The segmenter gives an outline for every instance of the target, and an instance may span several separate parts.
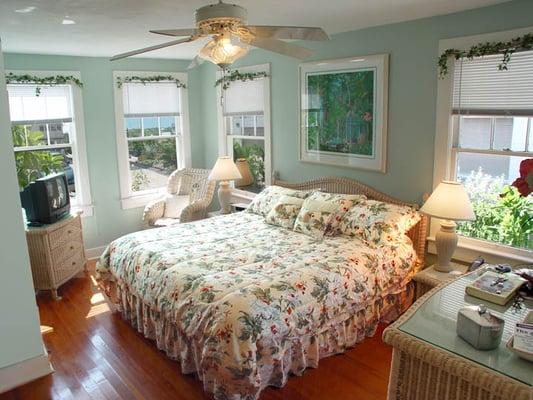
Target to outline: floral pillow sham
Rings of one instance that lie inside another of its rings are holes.
[[[392,204],[374,200],[366,200],[352,207],[344,216],[340,222],[339,227],[340,233],[346,235],[354,237],[359,237],[366,241],[376,245],[390,242],[402,237],[415,225],[420,221],[421,217],[419,213],[411,207]]]
[[[265,218],[265,222],[269,224],[275,225],[292,230],[297,216],[305,199],[291,196],[283,195],[270,211]]]
[[[314,193],[305,200],[294,224],[294,230],[309,235],[318,239],[322,238],[326,233],[330,234],[334,234],[338,232],[339,224],[343,216],[353,205],[365,200],[366,196],[358,195],[332,194],[318,191]]]
[[[306,191],[301,191],[273,185],[266,188],[254,197],[254,198],[246,210],[246,211],[266,217],[271,210],[278,202],[282,196],[289,196],[304,199],[312,192]]]

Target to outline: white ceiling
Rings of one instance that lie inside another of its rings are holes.
[[[194,26],[194,10],[215,0],[0,0],[0,34],[5,52],[97,56],[108,56],[135,49],[165,42],[170,38],[148,33],[149,29],[185,28]],[[248,23],[259,25],[286,25],[319,26],[331,34],[380,25],[461,11],[505,2],[509,0],[232,0],[248,9]],[[148,53],[143,57],[192,59],[196,54],[202,43],[190,43]],[[74,24],[63,24],[64,20],[74,21]]]

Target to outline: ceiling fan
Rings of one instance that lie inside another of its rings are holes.
[[[247,10],[241,6],[225,3],[220,0],[217,4],[208,5],[197,9],[195,13],[196,23],[196,28],[162,30],[151,30],[152,33],[176,37],[187,37],[160,44],[112,56],[111,61],[167,47],[190,42],[206,37],[211,38],[194,59],[189,68],[199,65],[205,59],[225,69],[238,59],[246,55],[250,46],[252,46],[303,60],[311,55],[313,51],[279,39],[320,40],[329,40],[329,37],[323,29],[316,27],[266,26],[247,25]]]

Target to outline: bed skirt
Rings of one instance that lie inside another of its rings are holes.
[[[147,338],[155,341],[158,349],[164,351],[168,357],[180,363],[182,373],[187,374],[195,373],[203,383],[204,390],[213,394],[215,399],[257,399],[261,391],[268,386],[281,387],[285,385],[290,374],[302,375],[307,367],[317,368],[320,359],[344,352],[366,338],[374,335],[380,322],[391,323],[413,303],[414,295],[414,286],[411,281],[401,292],[380,297],[371,304],[345,319],[333,321],[326,330],[312,334],[287,340],[282,352],[274,359],[267,349],[261,354],[260,361],[256,361],[257,369],[255,382],[228,382],[227,378],[218,374],[216,368],[210,368],[210,363],[204,353],[201,338],[189,337],[169,318],[144,303],[125,287],[115,281],[108,280],[99,282],[114,306],[131,325]]]

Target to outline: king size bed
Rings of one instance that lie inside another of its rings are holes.
[[[203,383],[204,389],[219,399],[255,399],[266,386],[283,387],[290,374],[302,374],[307,367],[317,367],[320,358],[343,352],[374,333],[378,323],[394,319],[410,305],[413,293],[411,279],[423,261],[425,249],[426,220],[422,215],[402,238],[388,238],[385,243],[372,243],[357,237],[342,235],[325,236],[321,239],[265,222],[265,216],[246,211],[171,227],[141,231],[127,235],[112,242],[101,257],[97,267],[98,279],[126,320],[146,337],[154,340],[158,348],[180,363],[183,374],[196,373]],[[319,190],[326,193],[361,194],[367,198],[401,206],[409,206],[352,180],[344,178],[323,178],[299,184],[275,182],[278,186],[301,191]]]

